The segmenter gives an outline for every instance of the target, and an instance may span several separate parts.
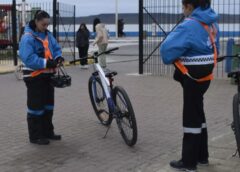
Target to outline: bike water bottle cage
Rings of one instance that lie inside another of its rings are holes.
[[[217,31],[213,23],[212,28],[212,29],[206,24],[202,22],[200,22],[194,19],[190,18],[187,19],[190,20],[194,20],[200,23],[207,32],[208,32],[210,40],[212,44],[214,51],[214,55],[213,60],[214,58],[214,66],[216,65],[217,61],[217,47],[216,49],[215,39]],[[197,82],[203,82],[211,80],[213,80],[214,76],[213,78],[213,73],[210,74],[204,77],[198,79],[193,77],[189,74],[188,70],[184,65],[181,60],[180,61],[179,59],[175,61],[174,64],[181,72],[182,74],[186,75],[190,78],[196,81]]]

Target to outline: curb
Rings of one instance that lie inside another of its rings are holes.
[[[15,70],[15,66],[10,66],[8,67],[4,67],[4,69],[0,69],[0,74],[4,74],[13,73]],[[1,66],[1,68],[2,68],[2,67]]]

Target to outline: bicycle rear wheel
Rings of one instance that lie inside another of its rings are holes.
[[[116,119],[118,127],[123,138],[125,142],[128,146],[132,146],[136,144],[137,138],[137,127],[135,115],[132,105],[128,96],[126,92],[122,87],[116,86],[113,90],[113,99],[117,109],[118,114]]]
[[[238,154],[240,158],[240,113],[239,115],[240,111],[240,102],[239,98],[240,94],[238,93],[234,95],[233,100],[233,128],[236,140],[238,153]]]
[[[90,77],[88,85],[90,100],[96,115],[101,123],[101,124],[106,125],[106,126],[111,124],[112,120],[112,115],[109,113],[107,101],[104,91],[101,81],[98,77],[93,76],[91,77]]]

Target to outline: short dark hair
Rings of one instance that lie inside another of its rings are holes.
[[[211,0],[182,0],[183,5],[189,4],[193,5],[194,8],[202,7],[200,8],[204,9],[209,8],[211,5]]]
[[[38,20],[37,21],[41,20],[45,18],[50,18],[50,16],[46,11],[42,10],[37,10],[34,16],[34,20]]]

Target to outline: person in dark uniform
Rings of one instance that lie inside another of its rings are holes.
[[[85,23],[82,23],[79,28],[77,32],[76,40],[76,44],[79,52],[80,64],[81,68],[88,68],[87,57],[88,57],[89,41],[90,33],[88,29],[87,28]]]
[[[50,17],[48,13],[42,10],[38,10],[35,14],[34,19],[32,20],[26,25],[20,42],[19,53],[21,59],[24,64],[23,71],[23,75],[24,79],[27,89],[27,119],[29,135],[29,139],[31,143],[42,145],[46,145],[49,144],[49,139],[54,140],[60,140],[62,135],[56,135],[54,132],[54,127],[52,122],[54,106],[54,87],[50,84],[51,76],[55,73],[55,69],[58,65],[64,61],[60,47],[56,40],[53,36],[47,29],[50,22]]]
[[[170,162],[170,166],[176,169],[186,171],[196,171],[198,164],[208,165],[209,161],[208,160],[209,156],[208,151],[208,140],[206,120],[204,110],[203,101],[205,92],[208,90],[210,83],[213,78],[212,72],[216,62],[219,46],[219,31],[217,23],[218,16],[211,7],[211,0],[182,0],[184,14],[186,18],[173,32],[169,34],[161,46],[160,51],[164,64],[174,64],[176,68],[174,75],[174,79],[181,83],[183,90],[183,96],[184,100],[183,105],[183,142],[181,159],[176,161],[176,160]]]

